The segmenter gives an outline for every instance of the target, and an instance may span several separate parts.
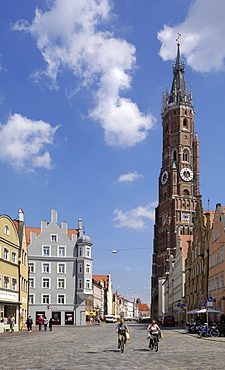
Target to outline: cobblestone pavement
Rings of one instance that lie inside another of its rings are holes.
[[[8,370],[23,369],[29,370],[34,369],[74,370],[97,369],[155,369],[159,370],[176,369],[190,369],[194,370],[203,369],[225,369],[225,337],[200,339],[195,335],[186,334],[183,329],[175,328],[163,329],[164,337],[159,343],[159,352],[150,351],[148,347],[149,342],[146,338],[146,324],[141,324],[131,323],[129,326],[131,334],[131,340],[126,344],[125,353],[121,353],[117,348],[117,336],[115,332],[115,324],[105,324],[80,327],[53,327],[53,332],[38,332],[36,328],[30,333],[26,332],[0,334],[0,369]]]

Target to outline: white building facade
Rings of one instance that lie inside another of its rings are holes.
[[[85,299],[92,295],[92,266],[91,249],[92,243],[90,238],[83,234],[82,220],[78,219],[78,229],[67,229],[67,222],[62,222],[61,227],[57,222],[57,210],[51,210],[51,222],[41,221],[41,229],[35,228],[26,228],[31,232],[28,247],[29,275],[29,313],[33,318],[33,322],[37,323],[38,318],[46,316],[48,319],[53,318],[53,323],[60,325],[85,325],[86,321],[85,303]]]

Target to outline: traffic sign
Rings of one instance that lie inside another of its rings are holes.
[[[208,297],[208,302],[212,302],[213,301],[213,297]]]

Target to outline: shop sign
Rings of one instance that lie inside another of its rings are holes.
[[[0,291],[0,299],[4,300],[17,301],[18,301],[18,293],[7,292],[5,291]]]

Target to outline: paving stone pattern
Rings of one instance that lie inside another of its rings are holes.
[[[108,323],[99,325],[90,325],[82,327],[53,327],[53,331],[39,332],[36,327],[31,333],[25,332],[0,334],[0,369],[8,370],[27,369],[25,370],[42,369],[66,370],[105,369],[155,369],[159,370],[176,369],[187,369],[192,370],[207,369],[225,369],[225,337],[201,339],[194,335],[187,334],[183,329],[175,328],[167,328],[163,329],[164,337],[159,343],[159,352],[150,351],[148,347],[149,342],[146,338],[146,325],[134,323],[128,324],[131,332],[131,340],[126,344],[125,353],[121,353],[117,348],[117,336],[115,332],[116,325]]]

